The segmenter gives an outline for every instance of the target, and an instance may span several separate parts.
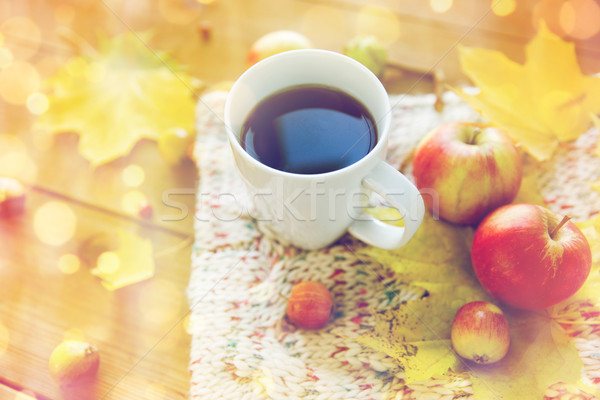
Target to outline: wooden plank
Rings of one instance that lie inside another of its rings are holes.
[[[0,108],[0,135],[16,136],[22,143],[27,162],[19,169],[12,165],[3,165],[36,189],[30,192],[27,215],[14,221],[0,221],[0,322],[9,331],[9,347],[0,353],[0,381],[33,391],[38,395],[54,399],[109,399],[184,398],[189,388],[188,362],[189,339],[180,320],[189,310],[184,295],[189,272],[190,247],[158,258],[156,278],[113,292],[106,291],[84,265],[76,274],[68,275],[57,270],[58,258],[67,252],[86,256],[81,244],[93,234],[113,234],[118,226],[150,238],[157,252],[179,246],[192,233],[196,172],[192,163],[173,167],[163,162],[153,142],[141,141],[128,156],[93,170],[76,150],[78,140],[75,134],[63,134],[49,141],[40,140],[30,128],[34,118],[25,108],[1,103]],[[244,71],[246,53],[252,43],[263,34],[279,29],[295,29],[311,39],[316,47],[341,51],[345,43],[357,33],[357,23],[364,0],[284,0],[216,0],[207,6],[195,1],[118,2],[62,1],[62,6],[73,12],[73,20],[67,24],[84,40],[95,45],[99,30],[112,35],[130,30],[143,32],[151,28],[155,33],[149,42],[153,49],[169,52],[195,75],[208,83],[234,79]],[[416,72],[389,71],[384,80],[391,93],[419,93],[432,91],[431,77],[425,73],[440,69],[451,84],[466,82],[460,70],[455,47],[457,43],[498,49],[517,60],[523,60],[523,44],[534,32],[527,24],[531,17],[531,0],[520,2],[518,12],[506,18],[498,18],[488,14],[482,18],[487,2],[457,1],[446,14],[431,13],[426,2],[386,0],[374,3],[386,6],[396,15],[399,26],[398,37],[388,46],[391,60]],[[102,363],[97,380],[90,386],[61,391],[47,374],[47,362],[52,349],[71,330],[79,331],[100,348]],[[55,34],[61,18],[56,18],[57,3],[44,0],[10,1],[13,15],[27,16],[38,24],[43,33],[40,49],[31,62],[39,66],[50,59],[55,69],[76,52]],[[75,212],[78,221],[76,234],[65,246],[53,247],[41,243],[33,228],[33,214],[38,207],[50,200],[66,201]],[[124,210],[123,199],[132,189],[144,193],[155,208],[153,220],[146,222]],[[138,165],[145,171],[146,179],[138,187],[130,187],[123,180],[122,171],[131,164]],[[581,54],[587,70],[600,70],[600,59],[597,45]],[[198,32],[198,24],[207,20],[212,28],[210,39],[205,41]],[[43,77],[48,77],[54,68],[41,68]]]
[[[146,141],[139,142],[130,154],[115,161],[92,169],[84,158],[78,154],[77,147],[78,137],[74,134],[60,134],[48,140],[49,144],[41,146],[38,137],[25,128],[14,129],[9,121],[6,125],[5,132],[23,132],[18,135],[0,133],[0,140],[16,142],[15,149],[0,149],[0,155],[12,153],[13,157],[18,156],[23,165],[19,166],[12,163],[0,163],[0,176],[12,176],[27,184],[45,189],[74,199],[108,209],[115,213],[125,215],[143,222],[157,225],[191,235],[193,222],[194,197],[197,175],[192,160],[179,165],[172,166],[163,161],[154,142]],[[145,177],[139,185],[131,186],[124,181],[124,171],[132,165],[144,172]],[[153,215],[145,221],[137,212],[133,204],[137,198],[145,199],[152,207]],[[23,121],[30,116],[17,117],[27,112],[21,109],[11,113],[11,120]]]
[[[346,8],[363,11],[368,7],[377,7],[392,11],[402,20],[412,20],[423,24],[443,26],[447,31],[457,30],[462,31],[466,28],[471,28],[475,27],[477,32],[481,34],[500,37],[522,43],[528,42],[535,33],[540,21],[545,21],[547,25],[553,25],[559,20],[560,12],[560,7],[551,7],[550,2],[537,0],[522,0],[515,3],[514,11],[507,15],[497,15],[492,8],[492,3],[497,3],[496,8],[503,3],[495,0],[482,1],[456,0],[450,3],[450,8],[444,11],[434,11],[429,1],[418,2],[407,0],[381,0],[371,1],[367,3],[361,0],[328,0],[324,2],[319,0],[301,0],[311,3],[320,5],[324,3],[339,8]],[[565,35],[569,41],[574,41],[581,51],[596,54],[600,53],[600,31],[588,39],[574,39]]]
[[[522,41],[532,35],[534,31],[532,24],[533,9],[538,0],[522,0],[517,3],[515,11],[508,16],[500,17],[493,13],[491,7],[491,1],[477,1],[457,0],[451,3],[450,8],[442,12],[433,11],[430,1],[422,1],[418,2],[407,0],[378,0],[366,2],[361,0],[326,0],[325,3],[335,7],[351,9],[369,13],[369,8],[380,8],[390,11],[403,21],[408,20],[430,25],[442,25],[449,30],[461,30],[465,27],[477,26],[478,30],[512,38],[517,41]],[[324,2],[318,0],[302,0],[308,3],[321,4]]]
[[[35,211],[48,201],[64,201],[32,190],[28,196],[27,213],[21,218],[0,221],[0,322],[9,332],[9,345],[0,356],[0,368],[3,380],[51,399],[69,399],[73,398],[140,399],[150,398],[149,391],[163,391],[171,398],[184,398],[189,386],[188,362],[189,358],[189,337],[183,327],[188,308],[185,292],[189,273],[190,245],[191,241],[158,229],[145,228],[129,220],[117,217],[74,203],[66,203],[73,211],[77,219],[77,228],[73,238],[63,245],[56,247],[42,243],[33,228]],[[152,241],[156,254],[165,254],[156,258],[156,275],[152,279],[111,292],[103,288],[98,279],[89,273],[90,265],[85,263],[73,274],[62,273],[57,267],[59,257],[67,253],[78,254],[82,259],[91,258],[92,249],[81,245],[91,236],[103,234],[114,235],[116,228],[126,229]],[[47,362],[53,349],[66,336],[82,335],[100,349],[101,367],[93,385],[62,391],[48,374]],[[177,250],[169,253],[170,248]]]
[[[23,165],[0,163],[0,175],[14,176],[30,184],[45,188],[81,201],[139,218],[137,214],[123,204],[134,192],[145,197],[155,210],[150,222],[188,234],[192,233],[193,213],[187,213],[188,219],[174,216],[181,211],[174,207],[175,202],[192,211],[194,206],[194,190],[196,182],[196,172],[192,160],[179,165],[170,165],[160,156],[156,143],[146,140],[139,141],[129,155],[96,168],[91,168],[88,162],[77,152],[78,136],[72,133],[61,134],[52,138],[37,134],[32,128],[36,117],[29,112],[26,107],[10,105],[0,99],[0,139],[17,137],[19,151],[18,156]],[[12,17],[27,17],[42,30],[42,39],[38,53],[28,61],[39,67],[42,78],[46,78],[77,52],[56,34],[61,24],[53,16],[58,6],[52,2],[32,0],[12,6]],[[100,2],[73,2],[61,5],[70,8],[76,16],[73,22],[73,33],[95,44],[98,32],[102,30],[102,13],[96,14],[96,10],[103,11],[104,19],[114,25],[116,17]],[[145,178],[141,184],[132,187],[123,180],[123,170],[130,165],[139,166],[145,173]],[[55,67],[50,69],[40,67],[51,56]],[[21,46],[29,45],[26,38],[18,38]],[[6,148],[0,148],[0,156],[11,150]],[[77,32],[81,22],[81,32]]]
[[[0,383],[0,399],[11,400],[44,400],[39,398],[36,398],[36,394],[30,391],[26,390],[22,390],[22,388],[14,388]]]

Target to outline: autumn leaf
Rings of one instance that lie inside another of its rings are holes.
[[[362,251],[366,254],[374,256],[388,264],[399,258],[428,263],[435,263],[453,260],[464,260],[469,258],[469,249],[473,231],[471,227],[462,227],[444,222],[430,213],[426,213],[421,225],[415,234],[405,246],[391,251],[383,250],[373,247],[367,247]],[[394,220],[397,212],[392,209],[380,208],[370,209],[369,213],[383,220]]]
[[[475,300],[474,298],[457,296],[457,305],[447,301],[448,295],[433,295],[429,298],[405,302],[395,309],[382,312],[377,315],[375,329],[371,332],[360,336],[356,341],[397,359],[404,369],[406,383],[421,381],[453,372],[464,373],[473,386],[474,399],[542,399],[547,388],[554,383],[563,382],[585,388],[581,381],[583,363],[573,343],[565,335],[561,335],[562,329],[546,311],[532,312],[512,309],[504,310],[510,325],[511,347],[506,357],[495,364],[482,366],[460,359],[452,349],[449,335],[452,318],[462,303]]]
[[[361,250],[362,255],[375,259],[394,272],[399,279],[421,288],[428,294],[422,299],[404,302],[396,308],[378,313],[373,331],[360,336],[356,339],[364,345],[383,352],[397,359],[404,368],[407,383],[425,380],[429,378],[444,375],[450,370],[457,370],[462,362],[455,354],[451,347],[449,333],[452,320],[457,310],[467,302],[477,300],[490,300],[489,295],[479,286],[470,266],[470,242],[472,235],[472,229],[453,225],[437,220],[430,214],[426,214],[420,228],[407,245],[397,250],[388,251],[372,247],[367,247]],[[373,210],[371,215],[390,217],[389,211]]]
[[[450,338],[451,325],[455,314],[461,306],[469,302],[480,300],[494,302],[493,298],[480,286],[472,270],[470,259],[470,247],[472,228],[460,227],[437,220],[427,214],[419,231],[405,247],[390,251],[369,247],[362,249],[362,254],[380,263],[405,282],[424,289],[426,294],[420,299],[406,301],[396,307],[378,312],[375,316],[375,325],[373,329],[360,335],[356,339],[359,343],[395,358],[403,368],[407,384],[456,373],[461,374],[472,383],[475,399],[542,399],[547,388],[556,382],[565,382],[581,387],[582,361],[573,343],[560,325],[547,310],[535,312],[517,310],[497,304],[504,312],[509,322],[511,333],[511,345],[508,355],[497,364],[482,366],[463,360],[452,349]]]
[[[100,38],[98,52],[72,58],[47,82],[48,90],[49,108],[37,121],[37,128],[55,133],[75,131],[80,135],[79,152],[95,166],[108,162],[129,153],[138,140],[143,138],[157,140],[161,134],[172,128],[193,129],[194,101],[190,90],[189,77],[170,60],[167,67],[165,55],[152,52],[139,37],[130,32],[110,39]]]
[[[478,95],[470,95],[458,90],[454,90],[459,96],[491,122],[505,129],[512,139],[539,160],[548,159],[559,143],[576,139],[587,130],[590,124],[590,113],[597,114],[600,110],[600,77],[583,75],[578,64],[574,44],[562,40],[541,23],[538,33],[526,47],[526,64],[519,64],[498,51],[478,48],[460,47],[459,52],[462,70],[481,91]]]
[[[372,333],[374,334],[361,336],[356,339],[359,343],[386,354],[398,360],[404,369],[406,383],[419,382],[426,380],[432,377],[442,376],[451,370],[455,370],[460,361],[453,351],[449,339],[444,340],[442,339],[424,340],[413,342],[404,342],[390,341],[388,337],[382,336],[377,333]]]
[[[111,291],[151,278],[154,274],[155,266],[153,254],[153,248],[151,242],[125,230],[119,229],[117,231],[116,247],[99,255],[96,267],[90,272],[94,275],[102,279],[102,284],[106,289]]]
[[[511,309],[505,312],[509,325],[511,337],[511,346],[507,355],[499,362],[486,366],[471,366],[468,375],[473,387],[474,397],[479,400],[522,399],[542,399],[547,388],[551,385],[558,382],[570,383],[582,387],[581,379],[583,364],[578,352],[572,341],[556,340],[555,330],[560,328],[545,311],[537,313]]]
[[[450,329],[453,317],[458,309],[466,302],[487,299],[486,294],[480,289],[471,290],[468,286],[453,287],[456,291],[454,295],[450,295],[451,285],[447,286],[445,293],[432,293],[428,296],[418,300],[407,301],[393,309],[377,313],[374,331],[358,336],[357,341],[362,344],[383,352],[399,361],[404,370],[406,383],[411,383],[445,375],[450,371],[461,371],[462,360],[453,351],[450,341]]]
[[[515,203],[526,203],[539,205],[545,207],[546,204],[539,190],[539,187],[537,179],[537,167],[524,163],[523,170],[523,174],[520,188],[516,196],[512,202]]]

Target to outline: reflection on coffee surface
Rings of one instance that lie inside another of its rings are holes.
[[[377,142],[377,134],[375,122],[367,109],[355,98],[337,89],[324,86],[310,85],[290,87],[273,94],[263,100],[252,110],[243,127],[241,143],[246,152],[265,165],[283,171],[301,174],[313,174],[329,172],[346,167],[361,159],[373,149]]]

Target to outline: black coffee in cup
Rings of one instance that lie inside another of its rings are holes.
[[[373,149],[377,142],[376,124],[370,113],[362,103],[347,93],[331,87],[316,85],[302,85],[285,89],[267,97],[256,105],[247,118],[242,129],[241,144],[247,153],[265,165],[283,171],[300,174],[315,174],[333,171],[346,167],[361,159]]]

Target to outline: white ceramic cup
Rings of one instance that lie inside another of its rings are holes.
[[[236,165],[248,188],[255,218],[281,240],[306,249],[316,249],[328,246],[347,231],[357,238],[369,244],[386,249],[398,248],[407,243],[417,230],[423,219],[425,208],[419,191],[406,177],[384,161],[391,118],[389,98],[384,87],[376,76],[359,62],[341,54],[324,50],[309,49],[283,52],[262,60],[244,72],[231,88],[226,102],[224,118]],[[357,99],[368,109],[376,123],[378,138],[376,146],[360,160],[344,168],[320,174],[301,174],[286,172],[266,166],[248,154],[240,144],[243,125],[253,108],[266,97],[283,89],[305,84],[312,85],[323,85],[343,91]],[[371,191],[375,191],[401,213],[405,227],[392,226],[376,219],[364,212]]]

